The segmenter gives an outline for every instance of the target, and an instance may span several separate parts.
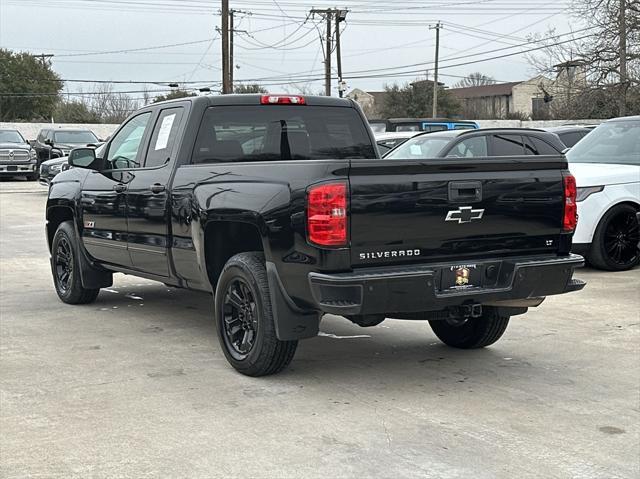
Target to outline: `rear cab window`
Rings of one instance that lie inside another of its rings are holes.
[[[367,126],[355,109],[346,107],[289,105],[235,105],[231,106],[211,106],[205,112],[198,133],[192,157],[192,164],[224,162],[365,158],[371,159],[376,158],[376,149],[368,134]]]

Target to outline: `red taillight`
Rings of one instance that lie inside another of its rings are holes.
[[[564,232],[571,232],[575,230],[577,223],[577,205],[576,201],[577,195],[576,179],[569,173],[563,173],[564,195],[564,204],[563,227]]]
[[[261,104],[280,104],[301,105],[305,105],[306,103],[304,96],[294,95],[261,95]]]
[[[307,202],[307,215],[308,237],[309,241],[315,244],[323,246],[347,246],[347,183],[326,183],[311,187],[308,191]]]

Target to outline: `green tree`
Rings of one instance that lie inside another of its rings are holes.
[[[27,120],[46,120],[50,119],[59,100],[59,94],[63,87],[63,83],[55,72],[51,68],[49,63],[27,53],[15,53],[6,49],[0,49],[0,120],[4,121]]]
[[[73,100],[71,101],[62,101],[57,104],[55,111],[53,115],[54,121],[61,123],[100,123],[100,117],[96,112],[92,110],[83,102]]]
[[[386,95],[380,112],[382,117],[386,118],[403,117],[431,117],[432,113],[433,91],[432,82],[426,81],[418,81],[413,83],[408,83],[402,86],[396,84],[390,85],[385,85],[385,89]],[[446,90],[442,87],[439,87],[438,94],[438,116],[443,117],[450,117],[458,115],[461,109],[459,102]]]
[[[269,92],[258,84],[239,84],[235,85],[234,84],[233,93],[243,94],[246,93],[261,93],[265,94]]]
[[[169,100],[189,97],[193,97],[197,96],[196,93],[186,91],[180,89],[176,89],[165,95],[161,95],[156,97],[153,101],[153,103],[157,103],[163,101]]]

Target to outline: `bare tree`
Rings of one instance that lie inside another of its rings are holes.
[[[550,107],[558,115],[565,117],[576,116],[582,108],[593,106],[588,104],[590,97],[606,98],[602,104],[617,104],[617,115],[624,116],[627,112],[627,108],[637,104],[636,96],[640,85],[640,0],[573,0],[571,4],[572,15],[582,24],[584,28],[577,28],[572,41],[566,42],[567,36],[558,37],[552,29],[545,34],[531,37],[548,47],[538,55],[532,55],[527,58],[539,73],[554,77],[556,82]]]
[[[96,94],[92,97],[91,106],[91,110],[95,112],[103,123],[121,123],[125,119],[134,111],[138,108],[138,102],[127,94],[114,91],[111,83],[100,84],[96,88]]]
[[[473,72],[453,85],[454,88],[460,88],[480,86],[495,84],[496,82],[494,78],[483,74],[479,72]]]

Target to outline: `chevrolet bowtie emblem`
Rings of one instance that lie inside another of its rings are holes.
[[[464,223],[468,223],[474,220],[481,219],[484,213],[484,209],[473,209],[469,206],[464,206],[457,209],[448,211],[445,221],[454,221],[460,224]]]

